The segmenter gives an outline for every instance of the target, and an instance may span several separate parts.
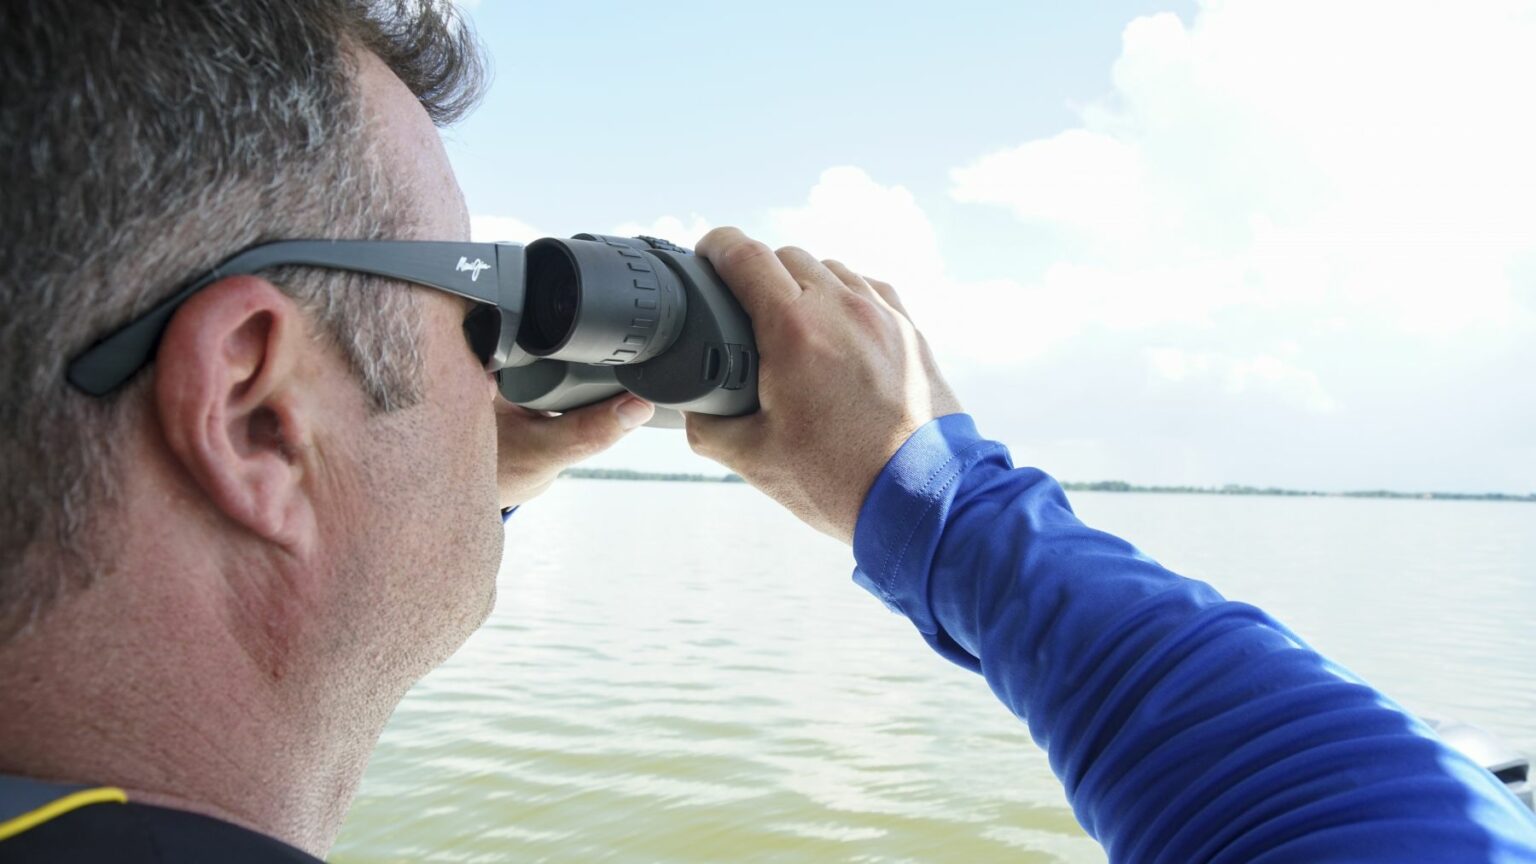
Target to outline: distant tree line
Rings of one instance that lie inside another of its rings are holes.
[[[1273,487],[1255,487],[1231,484],[1220,487],[1178,486],[1165,486],[1161,485],[1141,486],[1122,481],[1114,480],[1090,482],[1066,482],[1061,484],[1066,490],[1073,491],[1189,494],[1226,495],[1307,496],[1325,496],[1323,492],[1292,490]]]
[[[581,479],[645,481],[692,482],[715,483],[743,483],[742,478],[737,474],[713,475],[690,473],[664,472],[648,472],[625,469],[593,468],[567,468],[560,476]]]
[[[1400,492],[1387,490],[1372,490],[1337,492],[1312,491],[1230,484],[1218,487],[1150,485],[1139,485],[1117,480],[1090,482],[1065,482],[1061,484],[1068,491],[1254,496],[1377,498],[1396,499],[1536,502],[1536,493],[1524,495],[1501,493]],[[718,483],[744,483],[743,479],[735,474],[715,475],[673,472],[652,472],[606,468],[569,468],[561,476],[579,479]]]
[[[1074,491],[1259,496],[1375,498],[1397,499],[1536,502],[1536,493],[1524,495],[1493,492],[1484,493],[1412,492],[1377,490],[1330,492],[1286,489],[1275,487],[1258,487],[1230,484],[1219,487],[1139,485],[1131,484],[1124,481],[1099,481],[1095,482],[1069,482],[1060,484],[1067,490]]]
[[[1487,493],[1449,493],[1445,492],[1405,493],[1382,490],[1366,490],[1340,493],[1340,497],[1375,498],[1412,498],[1432,500],[1512,501],[1517,502],[1536,502],[1536,493],[1524,495],[1491,492]]]

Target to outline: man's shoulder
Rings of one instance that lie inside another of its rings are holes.
[[[150,862],[158,864],[217,861],[227,864],[313,864],[320,860],[273,838],[218,819],[184,811],[130,802],[93,804],[66,812],[0,841],[0,864],[18,864],[36,862]]]

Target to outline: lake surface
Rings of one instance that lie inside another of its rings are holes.
[[[1042,754],[979,678],[934,655],[908,624],[850,581],[851,552],[793,520],[760,494],[742,485],[565,480],[511,520],[496,612],[457,656],[411,691],[384,734],[331,860],[345,864],[418,861],[469,862],[1104,862],[1104,856],[1079,828]],[[1170,568],[1267,609],[1331,657],[1419,713],[1480,724],[1526,752],[1536,752],[1536,665],[1530,641],[1536,619],[1536,504],[1077,493],[1070,498],[1085,522],[1125,537]]]

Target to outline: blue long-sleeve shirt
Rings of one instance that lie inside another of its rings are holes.
[[[1536,819],[1493,776],[1448,746],[1399,706],[1320,655],[1259,608],[1225,599],[1208,585],[1173,574],[1116,537],[1086,527],[1073,513],[1059,485],[1037,469],[1014,469],[1003,445],[981,438],[967,414],[936,419],[918,431],[888,463],[866,497],[854,535],[855,579],[912,622],[938,653],[982,675],[1002,702],[1025,722],[1061,780],[1079,821],[1116,862],[1256,864],[1536,862]]]

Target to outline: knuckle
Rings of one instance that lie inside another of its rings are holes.
[[[708,444],[700,428],[701,424],[690,418],[687,422],[685,428],[686,439],[689,446],[695,453],[706,456],[709,449]]]
[[[888,283],[875,280],[866,280],[877,294],[895,309],[899,310],[903,310],[903,304],[897,291]]]
[[[695,454],[711,460],[722,463],[726,462],[729,456],[727,450],[718,443],[714,438],[701,435],[691,435],[689,439],[689,446]]]
[[[773,254],[771,249],[765,244],[759,241],[751,239],[745,239],[725,248],[719,258],[723,267],[734,268],[745,267]]]
[[[888,324],[887,312],[868,296],[864,294],[849,292],[840,298],[841,305],[845,313],[859,326],[863,329],[876,329],[884,327]]]
[[[815,261],[803,248],[791,245],[780,247],[775,253],[778,259],[792,272],[805,266],[808,261]]]
[[[707,231],[697,244],[699,248],[710,246],[725,242],[732,236],[743,234],[740,230],[733,226],[720,226]]]

